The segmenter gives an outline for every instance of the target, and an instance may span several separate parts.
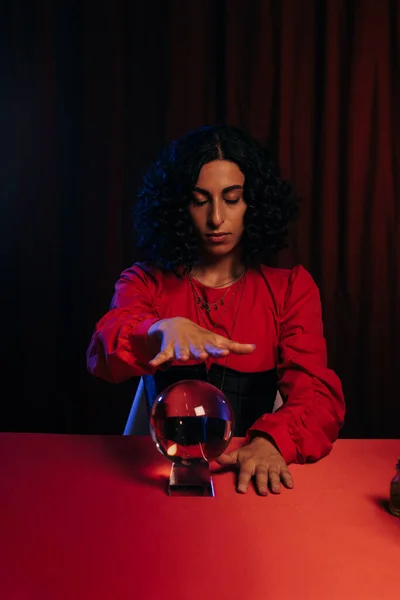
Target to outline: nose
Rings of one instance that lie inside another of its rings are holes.
[[[209,225],[212,229],[217,229],[223,224],[225,220],[224,207],[222,202],[217,199],[213,199],[210,205],[210,210],[208,215],[208,219]]]

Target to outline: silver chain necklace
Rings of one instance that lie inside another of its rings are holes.
[[[229,286],[225,292],[219,300],[215,302],[211,303],[208,302],[198,293],[193,284],[193,279],[197,281],[199,284],[211,289],[216,288],[214,289],[238,282],[244,275],[246,271],[243,271],[239,276],[233,279],[229,282],[223,284],[219,286],[213,286],[213,288],[211,286],[207,286],[198,280],[196,276],[189,274],[189,278],[192,286],[192,288],[197,300],[197,304],[201,306],[199,307],[203,310],[208,314],[211,312],[211,308],[218,311],[218,308],[223,306],[225,303],[224,301],[227,295],[231,290],[231,286]],[[231,301],[237,292],[237,290],[233,293]]]
[[[208,286],[208,285],[201,282],[195,275],[191,274],[190,275],[191,277],[197,281],[197,282],[205,287],[215,289],[222,288],[228,285],[232,284],[237,281],[243,276],[245,271],[243,271],[240,275],[235,278],[232,279],[227,282],[225,282],[222,284],[215,286]]]
[[[230,335],[228,339],[232,340],[239,311],[242,301],[246,280],[245,280],[242,285],[237,309],[233,320],[232,329]],[[210,330],[206,322],[203,314],[201,314],[202,319],[200,319],[199,308],[199,303],[197,300],[196,308],[198,323],[200,326],[200,320],[203,320],[205,328],[212,332],[219,326],[219,323],[215,323]],[[229,354],[225,358],[221,382],[220,390],[223,391],[225,381],[225,377],[228,364]],[[197,295],[193,282],[189,274],[189,279],[194,296],[195,300]],[[207,381],[210,383],[208,370],[206,368],[206,373]],[[245,271],[240,277],[247,273]],[[231,299],[236,295],[236,291],[235,293]]]

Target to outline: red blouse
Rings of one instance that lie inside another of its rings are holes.
[[[147,330],[157,320],[179,316],[188,318],[202,326],[211,329],[236,341],[256,344],[256,350],[250,355],[228,355],[227,367],[243,372],[258,372],[276,369],[278,376],[278,387],[284,403],[275,413],[264,414],[249,430],[264,432],[273,439],[287,463],[318,460],[329,453],[343,423],[345,407],[341,383],[335,373],[327,367],[327,355],[323,329],[319,291],[310,274],[301,266],[286,270],[262,266],[260,270],[249,270],[242,279],[229,288],[221,289],[209,288],[189,279],[186,274],[182,279],[144,264],[137,263],[123,273],[116,285],[110,311],[98,322],[87,352],[88,369],[94,375],[111,382],[121,382],[131,377],[155,373],[148,363],[152,357],[147,346]],[[214,304],[208,316],[199,303],[198,296]],[[208,359],[223,365],[226,358]]]

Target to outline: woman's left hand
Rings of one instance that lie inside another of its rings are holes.
[[[215,461],[224,466],[236,465],[239,469],[238,482],[238,492],[242,493],[246,493],[250,482],[253,477],[255,478],[256,486],[260,495],[268,495],[268,486],[272,492],[279,494],[281,490],[281,482],[289,489],[293,487],[293,481],[288,468],[282,456],[275,446],[268,439],[261,437],[255,437],[250,443],[239,449],[227,454],[223,454]]]

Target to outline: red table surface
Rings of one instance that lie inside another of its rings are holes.
[[[329,599],[395,600],[400,598],[400,519],[388,514],[387,507],[389,485],[400,448],[400,440],[338,440],[330,456],[313,465],[292,465],[295,489],[284,490],[280,496],[258,497],[253,488],[245,495],[235,493],[233,472],[214,474],[216,498],[167,497],[165,483],[171,464],[158,453],[148,437],[43,435],[42,434],[0,434],[0,473],[1,477],[0,514],[1,537],[0,598],[5,600],[154,599],[170,600],[229,599],[263,600],[268,599]]]

